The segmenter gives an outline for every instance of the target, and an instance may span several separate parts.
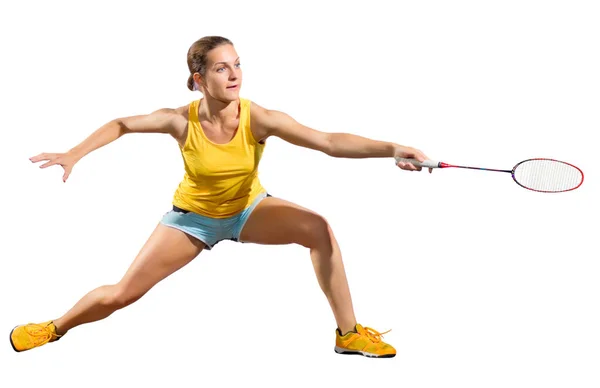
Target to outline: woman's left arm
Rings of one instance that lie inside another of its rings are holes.
[[[272,110],[267,110],[253,103],[253,109],[251,116],[254,122],[253,131],[261,141],[271,136],[275,136],[295,145],[320,151],[333,157],[344,158],[364,158],[391,157],[412,158],[422,161],[429,159],[419,150],[389,142],[375,140],[348,133],[329,133],[316,130],[301,124],[285,113]],[[398,167],[408,170],[421,170],[412,164],[399,162]]]

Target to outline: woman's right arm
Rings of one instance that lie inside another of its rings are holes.
[[[74,165],[82,158],[91,152],[108,144],[128,133],[164,133],[172,135],[177,140],[182,138],[187,125],[187,118],[185,117],[186,107],[182,107],[177,109],[161,109],[146,115],[140,115],[120,118],[113,120],[99,128],[78,145],[74,147],[66,153],[43,153],[29,159],[33,162],[47,161],[39,168],[45,168],[55,165],[61,165],[64,170],[63,181],[65,182],[70,174]]]
[[[185,127],[184,119],[179,110],[164,108],[146,115],[140,115],[120,118],[113,120],[99,128],[78,145],[72,148],[68,153],[72,155],[77,161],[91,152],[108,144],[128,133],[162,133],[169,134],[176,138],[181,136],[181,132]]]

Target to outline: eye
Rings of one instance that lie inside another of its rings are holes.
[[[240,68],[241,64],[239,63],[238,62],[235,66],[238,68]]]
[[[217,72],[221,72],[226,69],[225,68],[225,67],[221,67],[217,69]]]

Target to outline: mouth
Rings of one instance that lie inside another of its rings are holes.
[[[238,85],[235,85],[227,87],[227,89],[231,90],[234,89],[238,88]]]

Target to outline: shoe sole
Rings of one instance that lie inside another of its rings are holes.
[[[336,347],[334,349],[336,353],[346,355],[360,355],[371,358],[391,358],[395,357],[395,354],[389,354],[379,355],[372,353],[362,351],[350,350],[335,346]]]
[[[15,326],[11,331],[9,335],[9,340],[12,347],[15,352],[20,352],[20,351],[16,349],[13,343],[12,338],[12,334],[14,331],[18,326]]]

